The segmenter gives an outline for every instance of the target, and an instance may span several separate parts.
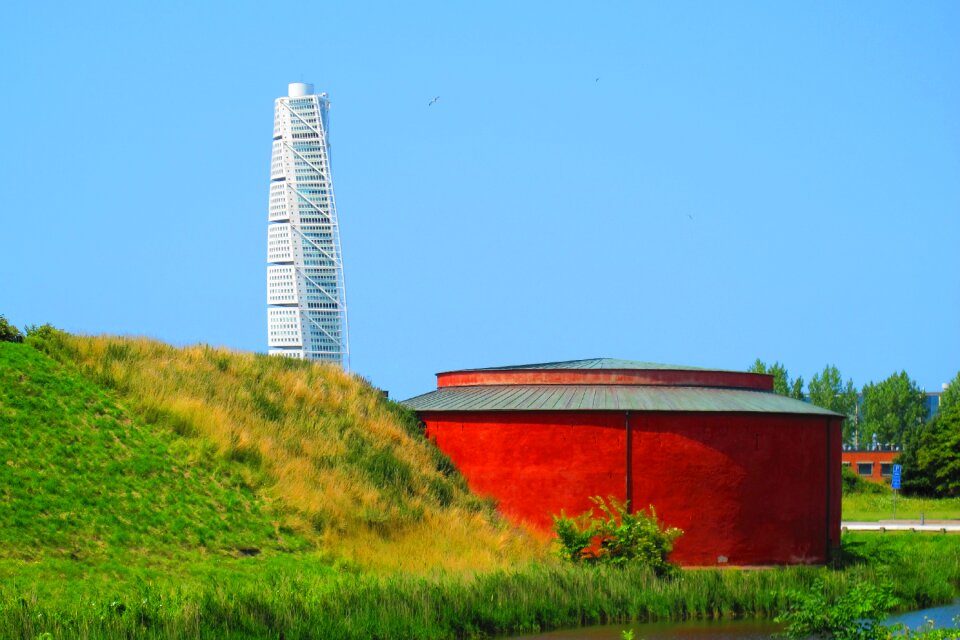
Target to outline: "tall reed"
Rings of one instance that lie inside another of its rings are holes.
[[[958,592],[960,539],[945,536],[941,539],[900,538],[871,549],[863,537],[844,540],[846,545],[868,556],[852,556],[845,568],[794,567],[747,571],[732,569],[685,570],[675,579],[658,578],[645,568],[630,567],[543,565],[512,571],[496,571],[467,578],[462,576],[416,577],[284,570],[251,578],[239,576],[172,589],[143,585],[104,599],[78,601],[64,608],[0,593],[0,637],[34,637],[46,631],[56,638],[116,637],[335,638],[474,638],[603,623],[701,618],[770,618],[786,609],[791,591],[808,589],[818,578],[829,594],[839,594],[858,581],[891,580],[904,608],[928,606],[927,595],[939,593],[938,603]],[[887,562],[872,551],[888,553]]]

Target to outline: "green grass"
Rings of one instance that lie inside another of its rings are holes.
[[[222,554],[254,549],[291,549],[304,544],[294,535],[280,533],[273,525],[262,500],[249,488],[243,468],[217,456],[211,448],[184,440],[172,432],[151,430],[115,402],[111,395],[76,372],[72,372],[27,345],[0,342],[0,558],[31,559],[50,557],[105,559],[118,554],[163,555],[188,549]]]
[[[362,638],[466,638],[610,622],[708,617],[769,617],[783,610],[790,589],[804,589],[819,577],[836,593],[856,580],[890,577],[906,608],[948,601],[960,591],[960,536],[846,534],[841,568],[790,567],[756,571],[690,569],[673,580],[659,579],[641,568],[570,567],[544,553],[544,546],[497,520],[490,505],[469,494],[455,468],[420,435],[413,418],[366,383],[329,367],[201,347],[178,349],[149,340],[56,335],[36,346],[0,343],[0,638],[131,638]]]
[[[55,506],[41,505],[32,515],[47,518],[74,510],[92,495],[106,491],[115,499],[152,505],[187,501],[197,492],[168,481],[177,474],[198,487],[223,486],[223,499],[234,499],[237,504],[217,504],[215,519],[208,514],[133,513],[144,525],[135,531],[120,521],[100,527],[104,535],[140,537],[111,541],[119,546],[135,546],[162,534],[170,544],[210,545],[209,532],[196,529],[200,524],[240,516],[246,524],[224,527],[223,536],[268,521],[281,548],[303,543],[316,550],[380,571],[472,571],[500,568],[544,557],[544,544],[498,518],[492,504],[473,495],[447,457],[425,439],[414,414],[386,398],[369,383],[334,366],[198,346],[178,348],[145,338],[86,337],[50,330],[32,334],[25,345],[0,345],[5,352],[25,354],[35,347],[29,366],[40,367],[45,354],[48,376],[31,391],[49,396],[43,403],[19,411],[21,433],[37,430],[46,440],[27,445],[64,447],[65,428],[72,427],[83,439],[71,448],[85,467],[68,471],[85,483]],[[97,448],[97,420],[113,420],[139,435],[129,448],[146,467],[141,471]],[[63,397],[61,375],[97,399],[58,408],[53,398]],[[5,402],[15,407],[31,395],[16,388]],[[245,504],[258,505],[265,517],[247,518]],[[102,417],[95,403],[108,403],[117,416]],[[23,473],[37,473],[38,462],[32,460]],[[19,361],[8,363],[12,374],[26,364]],[[48,473],[48,483],[58,483],[59,470]],[[34,428],[56,422],[62,427]]]
[[[960,498],[928,498],[908,497],[901,494],[896,497],[896,519],[919,519],[922,513],[927,520],[960,520]],[[844,494],[842,502],[842,518],[846,521],[876,521],[893,519],[893,491],[888,488],[883,493],[869,494]]]
[[[786,608],[792,590],[807,590],[819,577],[830,594],[839,594],[858,581],[890,580],[903,608],[919,608],[951,600],[960,590],[960,536],[941,536],[847,534],[843,542],[844,554],[841,568],[793,567],[763,570],[709,569],[683,571],[677,579],[659,579],[646,569],[549,564],[476,575],[422,577],[398,574],[379,576],[310,560],[310,555],[281,554],[215,561],[197,556],[188,566],[115,567],[110,581],[69,568],[67,560],[25,567],[0,590],[0,637],[35,638],[46,632],[57,638],[177,637],[260,638],[349,638],[471,638],[615,622],[737,617],[771,617]],[[70,590],[54,594],[40,585],[61,569],[75,585]]]
[[[842,555],[840,563],[843,570],[866,571],[866,577],[883,575],[889,577],[893,584],[895,595],[904,601],[900,609],[916,609],[950,601],[960,593],[960,535],[953,534],[900,532],[890,533],[864,532],[857,533],[849,532],[843,535]]]

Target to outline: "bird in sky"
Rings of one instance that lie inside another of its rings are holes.
[[[595,82],[599,82],[600,78],[601,77],[596,77],[595,80]]]
[[[429,101],[428,106],[432,106],[434,104],[439,101],[440,96],[436,96]]]

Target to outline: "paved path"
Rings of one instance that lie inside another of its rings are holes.
[[[923,531],[947,533],[960,533],[960,521],[954,520],[926,520],[923,525],[919,520],[901,520],[886,520],[875,522],[864,522],[842,521],[841,526],[842,530],[857,531]]]

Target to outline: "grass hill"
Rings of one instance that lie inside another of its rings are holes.
[[[615,621],[731,616],[771,616],[786,610],[793,593],[821,588],[835,596],[858,584],[888,580],[906,607],[950,601],[960,590],[960,537],[846,534],[839,568],[792,567],[773,571],[696,570],[663,580],[642,566],[610,567],[563,563],[545,553],[545,544],[501,522],[491,504],[470,494],[455,468],[422,435],[414,416],[362,380],[335,367],[198,346],[181,349],[142,338],[80,337],[45,327],[31,332],[25,344],[0,342],[0,638],[51,640],[82,638],[368,639],[471,638]]]
[[[471,495],[450,462],[422,437],[415,417],[364,381],[331,366],[199,346],[178,348],[143,338],[83,337],[45,328],[29,337],[28,344],[0,343],[0,537],[6,559],[106,557],[120,549],[152,557],[173,557],[182,552],[235,556],[299,552],[368,569],[420,573],[438,570],[472,572],[509,566],[542,556],[542,544],[501,522],[490,504]]]
[[[185,442],[162,430],[151,429],[118,405],[111,394],[77,373],[72,372],[27,345],[0,343],[0,503],[0,542],[5,556],[35,561],[44,556],[79,558],[108,555],[110,548],[162,549],[171,547],[216,549],[229,552],[265,547],[283,548],[297,540],[283,540],[265,512],[265,503],[245,484],[240,467],[219,461],[211,448],[185,447]]]

